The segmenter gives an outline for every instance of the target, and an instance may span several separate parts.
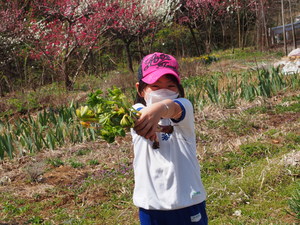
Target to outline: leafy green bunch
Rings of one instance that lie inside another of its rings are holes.
[[[139,117],[139,112],[132,108],[131,104],[128,101],[128,99],[120,89],[116,87],[107,90],[107,93],[104,93],[100,90],[98,90],[89,94],[85,105],[80,107],[76,110],[76,114],[80,121],[83,126],[90,128],[94,128],[99,136],[103,139],[109,143],[114,142],[116,136],[125,136],[126,132],[130,128],[134,126],[134,121]]]

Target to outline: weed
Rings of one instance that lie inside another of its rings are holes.
[[[22,101],[20,99],[14,98],[12,98],[8,100],[8,104],[11,105],[11,106],[14,110],[18,112],[22,112],[25,111],[24,105]]]
[[[8,201],[7,201],[3,203],[2,209],[4,213],[9,214],[16,215],[20,214],[20,208],[17,206]]]
[[[40,182],[42,179],[42,175],[44,174],[45,170],[45,163],[43,162],[34,162],[27,166],[25,169],[29,177],[29,181],[32,182]]]
[[[282,102],[288,102],[295,101],[300,102],[300,95],[296,95],[292,96],[284,97],[282,100]]]
[[[88,163],[88,164],[92,166],[97,165],[99,165],[100,164],[98,160],[92,159],[93,160],[89,160]]]
[[[298,133],[297,133],[290,132],[286,134],[285,139],[289,142],[291,142],[295,144],[300,144],[300,134]]]
[[[228,130],[236,134],[237,135],[242,136],[244,135],[253,133],[253,129],[255,126],[251,121],[244,119],[234,118],[230,118],[228,119],[223,121],[223,126]]]
[[[43,222],[45,221],[39,216],[34,216],[30,218],[25,224],[45,224]]]
[[[278,129],[271,129],[267,131],[264,133],[264,134],[269,137],[272,138],[281,131],[277,130]]]
[[[294,103],[290,105],[279,105],[275,106],[275,113],[279,114],[287,112],[300,112],[300,102],[296,103]]]
[[[91,151],[91,149],[80,149],[80,150],[76,152],[76,156],[81,156],[89,154]]]
[[[55,219],[59,221],[65,221],[69,219],[70,217],[70,215],[65,208],[57,207],[52,211],[52,215],[54,215],[54,219]]]
[[[245,109],[245,113],[247,113],[251,115],[256,114],[263,114],[267,112],[268,110],[266,106],[255,106],[257,107],[252,107],[246,110]]]
[[[83,168],[84,166],[84,164],[80,162],[74,161],[72,158],[69,163],[70,163],[70,165],[74,168]]]
[[[279,148],[277,146],[267,143],[255,142],[253,143],[243,144],[240,146],[240,150],[245,154],[245,156],[249,157],[249,160],[256,158],[258,159],[261,158],[274,155],[275,154],[279,152]]]
[[[57,158],[53,158],[55,159],[47,159],[47,163],[54,167],[58,167],[64,165],[64,163],[61,159]]]
[[[290,214],[295,217],[296,220],[300,221],[300,182],[298,182],[297,186],[291,198],[288,202],[289,206],[291,211]]]
[[[207,125],[209,129],[213,129],[217,128],[221,126],[221,121],[211,120],[206,120]]]

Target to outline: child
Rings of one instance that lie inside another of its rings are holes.
[[[135,185],[133,197],[134,204],[139,208],[139,214],[141,225],[194,225],[207,224],[207,218],[205,206],[206,193],[203,186],[200,175],[200,167],[196,155],[196,144],[194,128],[194,122],[193,107],[190,101],[184,98],[184,91],[180,81],[178,70],[178,64],[176,60],[173,56],[167,54],[155,52],[155,53],[148,55],[142,60],[138,74],[139,83],[136,83],[137,95],[136,103],[133,107],[141,112],[140,116],[131,132],[134,146],[134,167]],[[159,145],[152,145],[156,143]]]

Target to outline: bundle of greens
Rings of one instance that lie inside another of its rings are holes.
[[[82,106],[76,110],[76,114],[79,119],[81,123],[84,127],[94,128],[97,134],[103,139],[109,143],[114,142],[116,136],[125,136],[126,132],[130,128],[134,126],[134,122],[140,116],[139,112],[132,108],[126,97],[119,88],[115,87],[107,90],[106,94],[99,90],[89,94],[86,103],[86,105]]]

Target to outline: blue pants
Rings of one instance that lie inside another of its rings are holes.
[[[208,224],[208,220],[206,212],[206,206],[205,201],[201,203],[193,206],[175,210],[164,211],[166,210],[146,210],[142,208],[139,209],[139,216],[141,224],[142,225],[206,225]]]

